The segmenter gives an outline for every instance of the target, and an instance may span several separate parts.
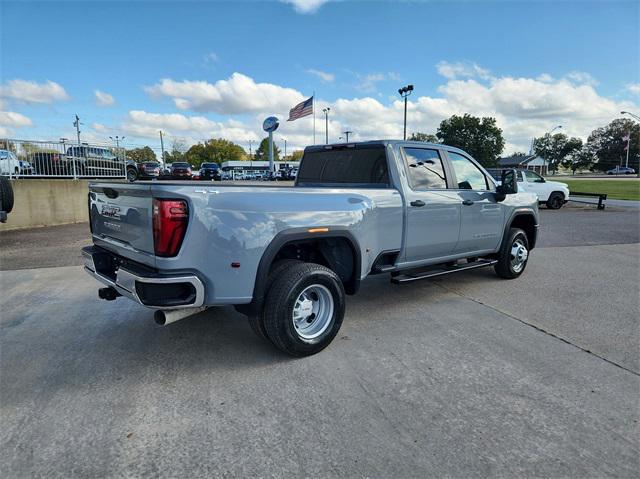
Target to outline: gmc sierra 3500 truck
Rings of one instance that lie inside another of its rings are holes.
[[[466,152],[445,145],[406,141],[384,140],[306,147],[294,186],[205,185],[187,181],[147,182],[91,182],[88,201],[93,245],[83,249],[86,271],[107,286],[98,291],[101,298],[111,300],[123,295],[155,310],[154,320],[162,326],[216,305],[232,305],[247,316],[254,332],[295,357],[317,353],[329,344],[339,331],[345,312],[345,294],[356,294],[362,280],[373,274],[389,274],[395,284],[491,265],[501,278],[516,278],[523,272],[536,241],[538,226],[538,202],[535,194],[517,191],[515,170],[504,170],[500,185]]]

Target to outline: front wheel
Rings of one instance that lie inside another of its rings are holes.
[[[525,270],[529,255],[529,247],[527,235],[522,229],[516,228],[511,228],[502,245],[498,257],[498,262],[494,267],[496,273],[499,277],[507,279],[513,279],[519,277]]]
[[[317,353],[330,344],[340,329],[345,311],[345,294],[343,285],[336,273],[322,265],[311,263],[294,263],[285,268],[275,279],[265,299],[263,318],[265,330],[268,337],[277,348],[293,356],[307,356]]]
[[[137,180],[138,176],[137,171],[133,168],[127,168],[126,176],[128,181],[132,182],[136,180]]]
[[[563,194],[558,192],[553,192],[549,197],[546,203],[547,208],[555,210],[555,209],[559,209],[563,206],[564,202],[564,196]]]

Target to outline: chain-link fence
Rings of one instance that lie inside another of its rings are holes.
[[[135,169],[135,163],[127,160],[125,149],[117,146],[102,144],[73,143],[64,141],[53,142],[7,139],[0,139],[0,175],[18,178],[41,177],[76,178],[96,178],[100,177],[125,178],[127,173],[127,167]]]

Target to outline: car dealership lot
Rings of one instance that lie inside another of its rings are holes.
[[[633,476],[639,467],[638,422],[639,371],[638,286],[640,263],[638,210],[610,206],[604,212],[582,206],[542,212],[541,240],[522,279],[501,281],[488,269],[394,287],[384,275],[365,281],[361,293],[348,299],[346,319],[337,341],[319,355],[293,361],[252,335],[245,319],[231,308],[216,308],[162,329],[153,324],[151,312],[129,301],[104,302],[97,299],[98,284],[82,273],[77,246],[90,240],[82,225],[0,234],[0,339],[1,369],[0,408],[2,416],[0,472],[6,477],[40,475],[70,476],[95,475],[372,476]]]

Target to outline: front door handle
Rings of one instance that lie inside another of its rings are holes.
[[[469,206],[474,204],[475,203],[471,200],[465,200],[461,203],[464,205]]]
[[[426,203],[424,201],[420,200],[415,200],[411,202],[410,205],[416,207],[421,207],[425,206]]]

